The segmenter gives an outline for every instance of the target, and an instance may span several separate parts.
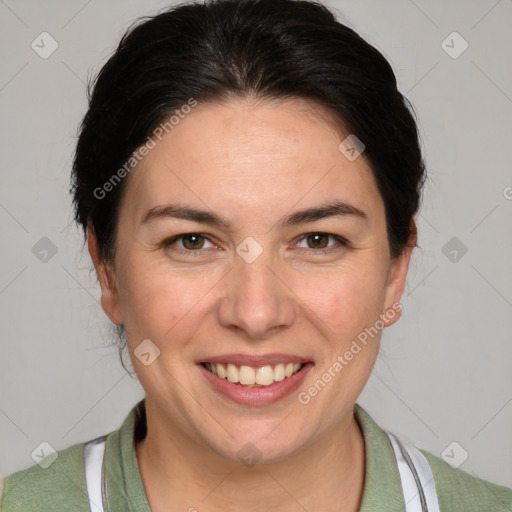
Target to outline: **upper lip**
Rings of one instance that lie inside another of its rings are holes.
[[[298,363],[303,364],[309,362],[309,360],[297,355],[280,353],[274,353],[254,355],[235,353],[227,354],[206,357],[197,362],[200,363],[231,363],[240,366],[260,367],[282,363]]]

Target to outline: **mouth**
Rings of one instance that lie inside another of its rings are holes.
[[[314,367],[314,362],[295,356],[283,354],[268,354],[264,356],[252,356],[237,354],[220,356],[213,356],[196,363],[198,368],[204,376],[212,389],[224,397],[239,404],[250,406],[266,406],[284,399],[292,395],[301,385],[309,371]]]
[[[246,387],[268,387],[291,377],[297,373],[303,368],[304,364],[296,362],[284,362],[271,365],[265,365],[256,367],[231,363],[202,362],[202,366],[207,370],[221,379],[225,379],[231,383]]]

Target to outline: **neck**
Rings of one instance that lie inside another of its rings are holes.
[[[146,399],[147,436],[136,443],[136,456],[151,510],[155,512],[174,510],[203,512],[230,509],[258,512],[269,509],[277,512],[295,510],[318,510],[342,512],[358,512],[364,488],[365,463],[364,438],[353,414],[321,439],[293,456],[277,463],[248,467],[236,462],[224,459],[191,438],[179,429],[171,427],[156,416]]]

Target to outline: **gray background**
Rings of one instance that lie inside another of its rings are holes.
[[[384,333],[381,353],[372,376],[359,402],[381,426],[440,456],[444,453],[457,463],[469,452],[460,469],[512,488],[512,378],[510,368],[512,357],[512,189],[511,154],[512,140],[511,1],[346,0],[325,2],[345,16],[349,24],[380,49],[393,65],[402,91],[409,97],[417,110],[430,175],[419,220],[419,249],[414,255],[403,300],[403,319]],[[138,16],[155,13],[169,2],[134,0],[48,1],[0,0],[0,68],[1,150],[0,228],[2,232],[0,278],[0,433],[0,477],[35,463],[30,454],[45,440],[58,450],[119,428],[129,409],[144,395],[141,386],[124,372],[110,343],[109,321],[99,307],[99,289],[86,248],[82,253],[82,236],[73,223],[68,191],[70,167],[78,124],[86,110],[85,84],[89,75],[98,71],[131,21]],[[45,30],[58,42],[58,49],[44,60],[30,45]],[[38,243],[44,236],[51,240],[58,252],[44,256]],[[456,36],[444,40],[456,30],[470,46],[456,58],[464,42]]]

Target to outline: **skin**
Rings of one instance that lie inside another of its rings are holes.
[[[298,402],[297,393],[308,389],[349,347],[358,334],[401,300],[415,237],[396,260],[390,257],[383,201],[364,155],[350,162],[337,147],[347,134],[323,109],[304,99],[256,102],[248,98],[198,105],[154,147],[130,175],[120,208],[115,261],[111,266],[102,258],[93,229],[89,227],[89,248],[102,288],[101,306],[112,322],[125,325],[132,364],[145,391],[148,429],[147,437],[136,445],[137,460],[152,511],[189,510],[297,511],[301,510],[358,511],[364,487],[365,461],[364,441],[352,409],[367,381],[378,354],[381,330],[307,406]],[[209,356],[231,353],[260,354],[277,353],[301,355],[315,364],[298,391],[274,404],[256,407],[236,404],[214,390],[195,365]],[[168,218],[141,225],[144,212],[172,201],[220,214],[231,222],[231,229],[180,219]],[[336,216],[284,228],[277,226],[281,218],[303,208],[321,205],[327,201],[344,201],[366,212],[367,221],[352,215]],[[262,246],[263,253],[250,265],[236,253],[237,246],[250,235]],[[133,353],[144,339],[151,339],[161,354],[147,367]],[[261,452],[260,463],[250,468],[241,463],[237,452],[249,441]],[[332,237],[320,238],[319,245],[330,250],[323,254],[306,234],[325,233],[347,238],[348,246],[341,245]],[[202,233],[197,250],[187,238],[165,247],[164,240],[185,233]],[[399,320],[400,310],[385,322],[385,327]]]

